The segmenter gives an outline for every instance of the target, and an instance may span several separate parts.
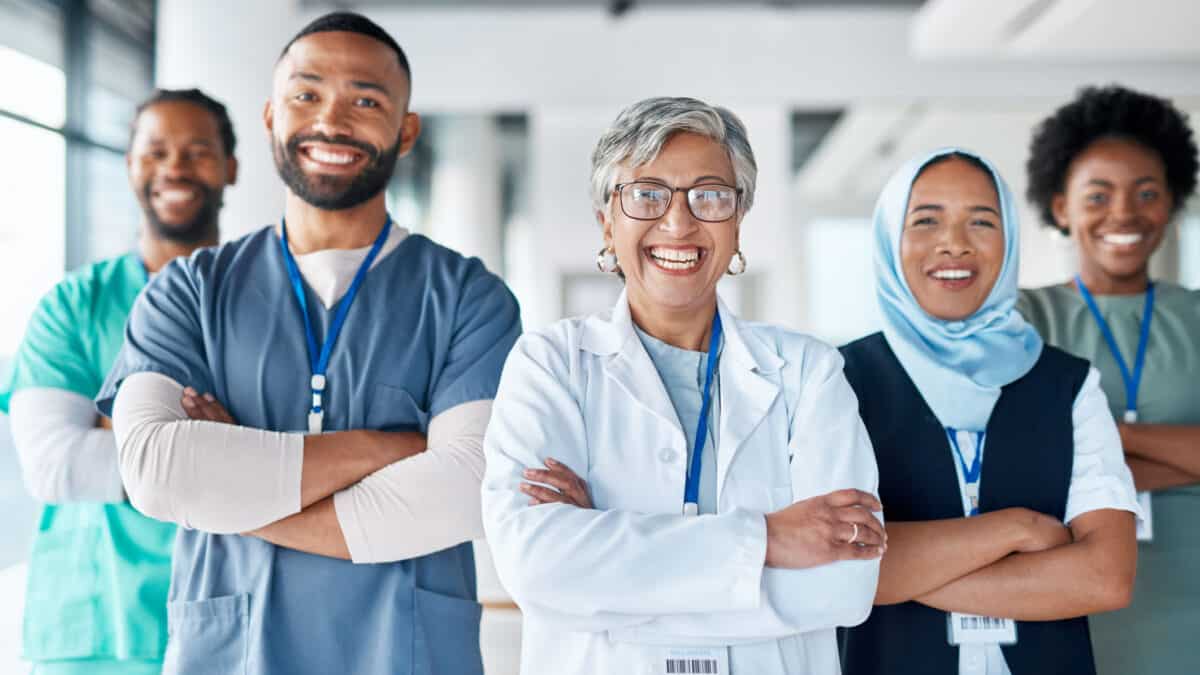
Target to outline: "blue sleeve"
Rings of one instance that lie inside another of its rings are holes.
[[[202,326],[203,306],[202,286],[197,256],[190,259],[176,259],[163,268],[151,281],[134,305],[127,323],[124,344],[96,399],[98,411],[107,416],[111,416],[112,403],[122,382],[131,375],[141,372],[153,372],[162,374],[185,386],[190,386],[202,392],[213,392],[211,372],[208,363]]]
[[[479,400],[489,400],[495,397],[503,364],[521,332],[521,326],[518,303],[505,284],[496,276],[487,271],[477,260],[472,262],[454,318],[448,353],[442,368],[434,376],[430,400],[430,414],[434,416],[463,403]]]

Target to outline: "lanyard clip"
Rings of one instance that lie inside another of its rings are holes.
[[[683,516],[698,516],[698,504],[693,502],[685,502],[683,508]]]
[[[1136,409],[1127,409],[1124,413],[1123,419],[1125,423],[1133,424],[1138,422],[1138,413]]]

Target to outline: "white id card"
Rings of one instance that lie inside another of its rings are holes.
[[[665,648],[661,650],[657,668],[653,671],[657,675],[729,675],[728,647],[685,647],[683,648]]]
[[[1138,520],[1136,532],[1136,537],[1138,541],[1149,542],[1153,540],[1152,504],[1151,493],[1147,491],[1137,493],[1139,507],[1142,513],[1142,518]]]
[[[953,612],[948,615],[948,641],[950,645],[981,644],[992,644],[1009,645],[1017,643],[1017,633],[1015,621],[1011,619],[982,616]]]

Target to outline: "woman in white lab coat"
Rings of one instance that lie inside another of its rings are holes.
[[[484,521],[500,579],[524,612],[523,674],[702,673],[821,675],[839,672],[834,628],[863,622],[871,609],[885,537],[876,497],[877,473],[871,448],[837,351],[819,341],[779,327],[742,322],[716,296],[717,281],[747,268],[738,244],[741,220],[753,202],[756,168],[743,124],[729,111],[685,97],[642,100],[621,113],[601,139],[593,156],[592,197],[605,242],[597,266],[624,278],[625,290],[610,313],[563,321],[521,337],[506,365],[485,440]]]

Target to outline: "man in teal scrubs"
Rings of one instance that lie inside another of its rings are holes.
[[[148,278],[172,259],[218,242],[218,217],[224,189],[236,181],[235,136],[224,106],[197,90],[158,90],[137,109],[127,156],[130,183],[144,211],[138,250],[73,271],[44,297],[33,314],[11,370],[0,383],[0,409],[9,414],[26,484],[33,496],[44,503],[30,557],[23,635],[23,656],[34,663],[34,675],[140,675],[160,672],[167,637],[166,604],[176,526],[147,518],[129,505],[120,481],[116,443],[107,418],[97,417],[92,403],[123,342],[127,316]]]

